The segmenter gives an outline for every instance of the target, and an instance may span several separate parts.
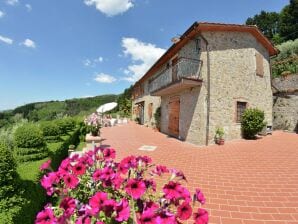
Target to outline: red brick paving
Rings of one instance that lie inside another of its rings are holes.
[[[102,136],[106,139],[103,144],[110,145],[117,150],[117,157],[121,158],[128,155],[149,155],[155,163],[162,164],[182,170],[188,179],[188,188],[193,191],[197,187],[201,188],[207,199],[205,207],[210,215],[210,223],[245,224],[298,224],[298,135],[293,133],[275,132],[271,135],[258,140],[240,140],[227,142],[224,146],[213,145],[206,147],[198,147],[169,137],[163,134],[156,132],[149,128],[130,123],[131,124],[115,127],[102,129]],[[153,152],[147,152],[136,150],[143,145],[152,145],[158,148]]]

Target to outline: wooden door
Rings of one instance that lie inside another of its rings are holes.
[[[174,82],[178,80],[178,57],[175,57],[172,61],[172,81]]]
[[[176,137],[179,137],[179,123],[180,105],[180,98],[178,97],[174,97],[176,98],[172,98],[169,103],[169,121],[168,125],[169,135]]]

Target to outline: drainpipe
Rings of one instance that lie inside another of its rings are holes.
[[[206,125],[206,143],[205,141],[206,147],[209,143],[209,136],[210,114],[210,91],[211,87],[210,82],[210,59],[209,48],[209,44],[206,38],[201,34],[200,35],[202,39],[203,39],[206,44],[207,60],[207,108]]]

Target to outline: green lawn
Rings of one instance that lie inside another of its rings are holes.
[[[36,161],[28,162],[19,164],[18,168],[17,166],[17,171],[20,176],[22,180],[27,180],[38,181],[38,179],[40,172],[39,168],[41,165],[43,163],[49,159],[50,158],[44,158],[46,159]]]

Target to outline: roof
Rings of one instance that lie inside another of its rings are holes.
[[[169,60],[185,45],[186,45],[189,40],[199,33],[205,31],[220,31],[243,32],[247,32],[252,34],[268,51],[270,56],[278,54],[278,51],[268,39],[262,33],[255,25],[250,25],[228,24],[219,23],[201,22],[195,22],[190,26],[180,38],[179,42],[173,44],[155,63],[135,85],[140,83],[154,74],[163,64]]]

